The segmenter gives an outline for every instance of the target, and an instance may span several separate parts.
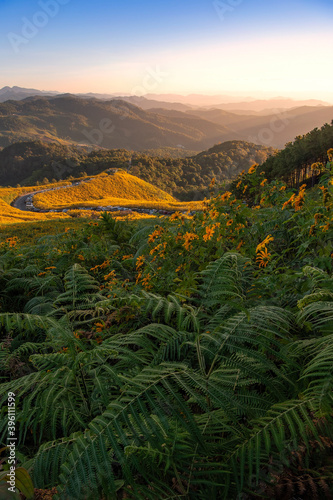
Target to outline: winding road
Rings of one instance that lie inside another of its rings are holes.
[[[15,199],[11,204],[13,207],[26,212],[28,211],[44,213],[53,212],[63,212],[71,209],[78,210],[78,209],[94,211],[122,211],[146,213],[151,215],[159,213],[163,215],[169,215],[173,213],[173,211],[169,212],[170,211],[159,210],[147,208],[134,208],[122,207],[118,206],[98,207],[85,207],[73,208],[53,209],[45,210],[39,209],[33,206],[33,196],[39,193],[61,189],[66,189],[80,184],[84,182],[88,182],[92,180],[91,178],[80,181],[77,181],[65,186],[62,186],[30,192]],[[27,202],[32,204],[27,206]]]

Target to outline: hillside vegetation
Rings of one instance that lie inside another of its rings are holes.
[[[254,165],[238,179],[240,195],[227,190],[206,202],[202,211],[189,218],[178,212],[166,218],[134,222],[117,221],[105,213],[99,220],[65,226],[56,222],[56,230],[31,243],[27,224],[27,238],[14,227],[0,244],[0,377],[0,440],[4,447],[8,436],[8,401],[15,401],[16,415],[15,426],[17,459],[26,483],[16,485],[45,490],[37,493],[59,500],[95,500],[114,499],[149,500],[179,498],[186,500],[273,498],[279,500],[332,498],[333,492],[333,367],[333,258],[333,159],[329,150],[330,161],[323,170],[317,186],[292,189],[279,179],[269,182]],[[243,203],[250,188],[257,205]],[[8,485],[1,481],[0,497]],[[2,467],[9,466],[3,454]],[[98,181],[107,182],[105,175]]]
[[[333,147],[333,119],[331,124],[326,124],[319,129],[316,128],[303,136],[298,136],[294,141],[287,144],[285,148],[273,156],[268,158],[260,167],[260,171],[264,172],[266,177],[270,180],[277,178],[281,178],[290,184],[298,184],[311,175],[311,165],[318,162],[317,169],[313,169],[315,173],[319,173],[321,168],[329,161],[328,150]]]
[[[178,207],[180,210],[183,205],[185,211],[192,204],[182,204],[176,200],[169,194],[142,180],[125,172],[120,170],[115,172],[104,173],[92,178],[87,182],[83,182],[79,185],[64,189],[36,194],[34,197],[34,204],[39,208],[46,209],[83,206],[92,206],[90,207],[114,205],[115,206],[154,207],[163,208]]]
[[[40,213],[28,212],[24,212],[12,207],[0,198],[0,224],[11,224],[19,222],[25,222],[30,221],[32,222],[40,220],[45,220],[57,218],[62,217],[68,217],[64,214]]]
[[[0,183],[7,185],[15,185],[19,183],[23,185],[31,185],[40,182],[44,183],[50,180],[57,180],[76,177],[80,177],[85,174],[89,175],[95,175],[110,168],[118,168],[129,169],[131,163],[130,173],[144,180],[182,200],[197,200],[209,195],[208,187],[213,177],[219,183],[233,178],[244,169],[248,169],[253,163],[261,163],[276,151],[275,150],[242,141],[231,141],[217,145],[208,150],[193,156],[183,157],[184,151],[178,149],[169,151],[165,149],[140,153],[120,149],[93,151],[88,154],[84,151],[55,144],[47,144],[36,141],[14,144],[0,151]],[[182,151],[182,157],[174,157],[175,152]]]

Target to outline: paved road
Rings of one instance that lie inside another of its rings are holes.
[[[31,196],[31,194],[36,194],[41,191],[34,191],[36,192],[29,193],[16,199],[15,201],[11,203],[11,207],[12,205],[13,207],[23,211],[32,211],[32,209],[27,207],[26,206],[26,201],[29,196]]]
[[[50,212],[59,212],[66,211],[69,209],[47,210],[43,210],[37,209],[33,207],[27,207],[26,202],[28,198],[38,193],[55,190],[62,189],[73,187],[73,184],[68,185],[54,188],[44,189],[32,192],[19,197],[10,205],[22,211],[26,211],[41,212],[45,213]],[[126,210],[132,212],[141,212],[150,214],[154,214],[159,213],[163,215],[168,215],[172,214],[175,210],[169,211],[160,211],[143,207],[139,208],[115,207],[105,207],[105,211],[114,211],[119,209],[119,211]],[[101,211],[101,207],[83,207],[80,209],[87,210],[96,211]],[[90,182],[91,178],[78,182],[80,183],[76,184],[77,185],[84,182]]]

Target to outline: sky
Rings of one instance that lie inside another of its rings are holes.
[[[0,88],[7,85],[75,93],[85,92],[143,95],[147,93],[208,94],[224,94],[260,97],[287,96],[295,98],[314,98],[333,102],[333,67],[332,63],[333,31],[333,0],[327,0],[141,0],[88,0],[0,0]]]

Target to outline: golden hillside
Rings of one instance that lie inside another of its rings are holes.
[[[14,187],[0,187],[0,198],[4,201],[9,204],[18,197],[36,191],[43,189],[47,189],[55,187],[64,186],[71,184],[67,181],[60,181],[56,183],[49,183],[45,185],[34,186]]]
[[[185,210],[188,204],[181,204],[169,194],[138,178],[123,171],[119,171],[111,174],[103,173],[93,178],[90,181],[81,183],[80,185],[71,187],[67,189],[47,192],[38,194],[34,197],[34,205],[43,209],[55,209],[67,207],[88,206],[95,206],[118,205],[132,207],[136,206],[155,207],[184,207]]]
[[[25,212],[12,207],[0,198],[0,225],[4,224],[8,224],[20,222],[35,222],[41,220],[45,220],[53,218],[68,217],[64,214],[44,213]]]

